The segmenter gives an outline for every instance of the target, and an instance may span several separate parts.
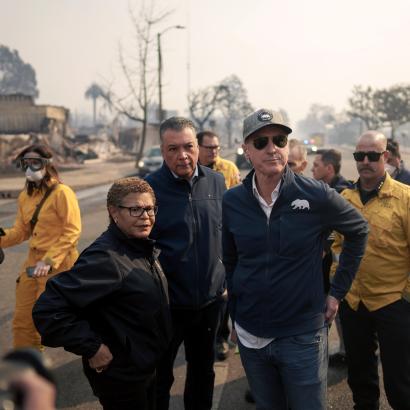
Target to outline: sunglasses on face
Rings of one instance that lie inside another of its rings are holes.
[[[387,151],[380,152],[370,151],[366,152],[362,151],[358,151],[353,153],[353,158],[354,156],[355,161],[360,162],[364,161],[364,160],[367,155],[368,161],[372,162],[376,162],[379,161],[380,157]]]
[[[268,145],[270,137],[271,139],[273,144],[278,147],[280,148],[284,148],[287,144],[287,135],[280,135],[276,136],[269,137],[265,136],[262,136],[254,138],[252,142],[254,146],[257,150],[262,150]]]
[[[21,158],[19,164],[23,171],[25,171],[30,167],[33,172],[38,171],[44,168],[49,161],[48,159],[35,157],[31,158],[27,157],[25,158]]]

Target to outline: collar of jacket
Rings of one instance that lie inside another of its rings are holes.
[[[108,231],[121,242],[125,243],[131,247],[141,255],[149,257],[153,257],[157,258],[161,251],[155,247],[155,240],[149,238],[147,239],[129,238],[120,230],[116,224],[111,222],[108,227]]]
[[[286,200],[287,197],[291,197],[294,191],[296,191],[295,180],[295,175],[291,169],[286,165],[283,173],[281,179],[281,184],[279,192],[279,196],[281,199],[281,201]],[[253,197],[252,183],[252,179],[255,172],[253,168],[247,175],[243,181],[244,186],[249,192]]]
[[[175,178],[171,171],[167,165],[164,160],[162,167],[160,169],[161,174],[166,178],[171,181],[182,184],[186,183],[190,183],[186,180],[182,178]],[[198,174],[198,179],[205,177],[205,175],[203,171],[203,166],[202,166],[198,163],[197,162]]]
[[[341,191],[352,186],[352,183],[344,178],[341,174],[336,174],[338,175],[335,175],[329,185],[332,188],[337,189],[335,190],[339,192]]]
[[[396,192],[395,187],[395,183],[392,177],[386,172],[385,173],[385,178],[384,182],[382,186],[378,192],[378,198],[383,198],[392,197],[399,198],[399,194]],[[355,191],[359,192],[358,182],[359,184],[359,178],[354,184],[353,186],[347,188],[347,190]]]

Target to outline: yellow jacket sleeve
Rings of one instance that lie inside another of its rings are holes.
[[[60,235],[54,239],[43,258],[44,261],[57,269],[63,261],[70,250],[76,246],[81,232],[81,217],[78,202],[74,192],[67,186],[62,184],[61,184],[55,195],[57,215],[61,223],[60,231]],[[48,233],[52,235],[53,231]]]
[[[25,222],[28,218],[24,217],[25,205],[24,193],[20,193],[18,200],[18,206],[16,218],[13,226],[8,229],[4,229],[6,235],[1,237],[0,238],[0,247],[5,248],[13,246],[21,243],[26,240],[28,240],[31,234],[31,226],[29,222]]]
[[[410,204],[408,201],[407,206],[407,215],[405,229],[406,230],[407,242],[410,249],[410,219],[409,221],[410,215]],[[408,276],[406,286],[403,291],[403,298],[409,302],[410,302],[410,265],[409,267]]]

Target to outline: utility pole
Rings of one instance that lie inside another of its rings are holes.
[[[157,40],[158,62],[158,90],[159,94],[158,99],[158,120],[159,124],[161,124],[163,120],[162,98],[162,62],[161,41],[161,33],[157,33]]]
[[[162,59],[161,40],[161,36],[166,32],[172,29],[185,29],[185,26],[179,25],[176,25],[165,28],[162,32],[157,33],[157,43],[158,65],[158,119],[160,124],[164,119],[164,115],[162,99],[162,78],[163,64]]]

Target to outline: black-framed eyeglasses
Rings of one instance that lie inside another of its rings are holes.
[[[212,150],[216,150],[218,151],[220,150],[220,146],[219,145],[209,146],[204,145],[200,145],[201,147],[210,151]]]
[[[360,162],[364,161],[364,160],[367,155],[368,160],[371,162],[375,162],[379,161],[380,157],[387,151],[380,152],[370,151],[364,152],[366,151],[357,151],[352,154],[355,160],[355,161]]]
[[[280,148],[284,148],[287,144],[288,139],[287,135],[279,135],[275,136],[269,137],[267,136],[260,136],[253,139],[252,142],[254,146],[257,150],[262,150],[268,145],[270,137],[272,139],[273,144]]]
[[[158,210],[158,206],[152,206],[142,207],[134,206],[128,207],[120,205],[119,204],[117,208],[128,209],[130,216],[135,217],[141,217],[145,211],[149,216],[154,216],[157,214]]]
[[[21,170],[25,171],[30,167],[33,172],[38,171],[44,168],[49,162],[49,160],[45,158],[33,157],[32,158],[28,157],[24,157],[19,160],[19,166],[23,169]]]

